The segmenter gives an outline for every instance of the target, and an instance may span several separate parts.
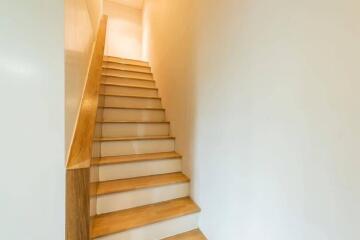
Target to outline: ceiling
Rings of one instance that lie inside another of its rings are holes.
[[[113,2],[114,2],[130,7],[138,9],[142,9],[143,8],[144,0],[109,0]]]

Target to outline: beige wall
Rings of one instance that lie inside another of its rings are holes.
[[[172,132],[177,137],[176,148],[184,157],[186,173],[192,177],[193,196],[202,208],[200,225],[211,240],[289,240],[349,240],[360,239],[360,191],[359,184],[360,154],[359,150],[360,136],[360,80],[359,64],[360,60],[360,2],[353,0],[334,1],[316,0],[295,1],[275,0],[271,1],[201,0],[147,0],[145,4],[144,19],[145,54],[150,60],[172,127]]]
[[[65,240],[65,176],[64,161],[65,157],[64,134],[64,30],[64,1],[22,0],[12,0],[10,1],[0,1],[0,93],[1,123],[0,127],[1,137],[0,141],[1,157],[0,192],[0,219],[1,239],[16,240],[32,239],[41,240]]]
[[[66,80],[65,85],[66,89],[65,102],[65,140],[66,150],[67,152],[71,141],[76,123],[82,95],[87,76],[91,53],[96,34],[99,21],[102,14],[102,0],[65,0],[65,78]]]
[[[104,0],[104,14],[108,15],[108,22],[105,52],[106,55],[133,59],[142,59],[142,11],[139,9],[128,7],[112,1]]]

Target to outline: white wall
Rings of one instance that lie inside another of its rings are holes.
[[[65,199],[64,188],[65,182],[64,161],[65,157],[64,132],[64,14],[63,1],[17,0],[0,2],[0,67],[1,77],[0,81],[1,133],[0,147],[1,151],[0,198],[0,213],[1,239],[22,240],[26,239],[49,240],[61,240],[65,238],[64,229]]]
[[[184,155],[186,173],[192,177],[193,196],[202,208],[201,227],[210,240],[349,240],[360,239],[360,160],[359,146],[360,142],[360,74],[359,70],[360,56],[360,2],[353,0],[334,1],[316,0],[295,1],[275,0],[270,1],[258,0],[245,1],[227,0],[222,1],[208,0],[147,0],[145,4],[144,20],[145,48],[151,64],[172,125],[173,134],[177,137],[177,150]]]
[[[109,16],[108,21],[106,41],[105,50],[105,55],[119,57],[134,59],[142,59],[142,10],[126,6],[118,3],[114,1],[104,0],[104,14]]]
[[[66,80],[65,85],[66,89],[65,104],[66,111],[65,128],[65,140],[66,151],[67,153],[74,133],[82,96],[87,78],[88,69],[91,55],[93,48],[97,32],[99,22],[102,15],[102,0],[65,0],[65,74]]]

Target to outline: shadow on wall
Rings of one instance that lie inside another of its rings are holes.
[[[196,40],[197,34],[195,26],[196,20],[195,9],[178,1],[168,2],[162,0],[156,3],[153,1],[146,1],[144,8],[144,34],[143,39],[144,59],[149,59],[163,104],[166,110],[166,116],[171,123],[171,135],[176,136],[176,151],[180,153],[183,157],[183,172],[192,178],[197,178],[196,173],[198,175],[195,149],[197,126],[196,117],[197,119],[198,93],[196,77],[197,61],[197,45]],[[186,22],[192,22],[194,25],[186,25],[183,18],[177,16],[186,16]],[[162,11],[155,10],[156,4],[162,5]],[[192,189],[197,188],[193,184],[199,181],[191,181]],[[175,38],[180,41],[174,41]]]

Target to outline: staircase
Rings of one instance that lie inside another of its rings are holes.
[[[175,152],[175,138],[170,135],[170,124],[165,117],[165,110],[162,106],[151,70],[147,62],[111,57],[104,57],[102,75],[102,80],[96,128],[97,136],[94,141],[99,147],[100,157],[93,158],[91,167],[97,169],[97,178],[92,195],[96,209],[96,215],[92,217],[91,239],[112,240],[158,240],[162,239],[173,240],[202,240],[206,239],[198,228],[198,216],[200,209],[189,196],[189,178],[181,172],[181,156]]]

